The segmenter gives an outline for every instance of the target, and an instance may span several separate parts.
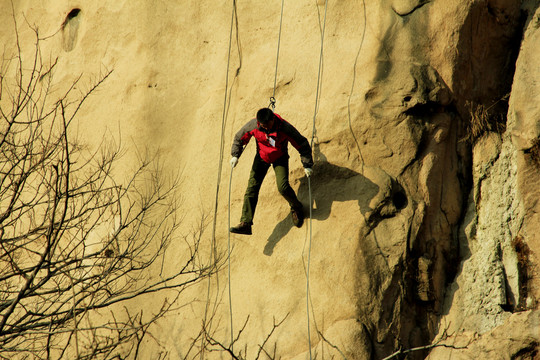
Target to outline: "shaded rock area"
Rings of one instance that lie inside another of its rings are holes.
[[[78,130],[90,149],[99,148],[103,133],[113,133],[126,148],[125,167],[136,161],[139,148],[158,149],[167,168],[182,173],[183,225],[179,230],[179,239],[201,222],[206,227],[201,257],[227,258],[230,250],[230,274],[224,266],[210,280],[177,300],[177,311],[153,326],[153,339],[144,339],[141,357],[150,358],[157,353],[172,358],[228,358],[222,347],[200,339],[202,324],[220,344],[228,346],[231,327],[238,338],[233,347],[241,358],[253,359],[263,347],[270,358],[297,359],[315,358],[382,359],[404,349],[420,348],[396,359],[539,359],[540,244],[540,2],[536,0],[438,0],[329,1],[325,18],[325,1],[285,1],[276,88],[273,88],[281,2],[217,2],[208,0],[165,2],[115,0],[96,3],[52,0],[47,6],[36,1],[15,2],[13,6],[24,48],[32,48],[32,34],[23,24],[35,25],[47,39],[44,58],[59,58],[53,74],[60,84],[68,84],[83,73],[95,74],[114,68],[113,74],[81,111]],[[306,222],[300,230],[292,225],[286,201],[278,195],[272,170],[262,185],[252,237],[227,234],[228,224],[239,219],[245,187],[256,147],[251,141],[231,175],[229,151],[234,133],[267,104],[275,90],[277,112],[313,142],[314,174],[308,183],[295,149],[290,147],[290,182],[305,206]],[[14,48],[13,19],[9,11],[0,14],[0,41],[6,45],[6,54]],[[315,100],[323,24],[325,28],[320,96]],[[175,253],[188,251],[179,240],[167,256],[175,265]],[[10,0],[1,0],[2,9],[11,9]],[[148,311],[159,302],[147,298]]]

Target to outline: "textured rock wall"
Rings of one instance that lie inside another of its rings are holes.
[[[313,207],[312,228],[293,228],[285,201],[277,195],[271,171],[262,188],[252,237],[233,236],[230,279],[235,333],[248,321],[234,349],[252,359],[276,322],[285,319],[268,340],[264,348],[282,358],[307,358],[309,347],[317,357],[345,356],[350,359],[384,358],[398,349],[426,345],[446,330],[456,333],[455,343],[475,342],[458,353],[464,358],[480,357],[487,349],[511,356],[536,352],[537,297],[538,211],[538,77],[538,1],[492,0],[421,1],[417,0],[328,1],[319,108],[314,109],[325,1],[285,1],[276,93],[277,111],[313,141],[316,162],[309,205],[309,188],[296,153],[291,149],[290,180],[305,205]],[[105,132],[121,139],[127,150],[125,167],[135,160],[134,148],[159,149],[169,170],[183,170],[184,234],[188,234],[203,214],[207,216],[203,259],[212,252],[212,218],[216,215],[215,249],[222,255],[228,252],[228,151],[234,134],[272,95],[281,2],[238,2],[232,30],[230,68],[225,89],[232,2],[205,1],[157,2],[105,1],[95,5],[79,1],[52,1],[47,4],[29,0],[13,3],[25,49],[33,45],[24,19],[49,37],[43,50],[46,58],[59,58],[54,76],[60,89],[82,73],[89,77],[112,68],[114,72],[81,112],[79,132],[91,146],[97,146]],[[229,341],[228,275],[225,268],[210,281],[178,300],[179,310],[152,330],[163,347],[147,341],[142,356],[165,352],[172,358],[198,357],[200,342],[193,343],[210,308],[212,336],[227,345]],[[232,175],[231,222],[238,219],[255,145],[249,144]],[[0,13],[0,37],[8,53],[14,49],[10,10]],[[177,253],[186,251],[179,241],[170,251],[167,263],[173,267]],[[487,123],[481,125],[470,112],[485,109]],[[520,340],[508,346],[498,325]],[[436,348],[430,356],[437,360],[452,350]],[[216,179],[220,179],[217,211],[214,215]],[[140,302],[150,309],[157,299],[145,299]],[[207,358],[224,357],[222,353],[205,351]],[[309,263],[310,297],[305,299]],[[425,358],[427,351],[417,351],[411,357]],[[2,10],[11,8],[10,1],[1,1]],[[223,117],[224,93],[228,96]],[[308,310],[311,339],[308,343]]]
[[[536,358],[538,354],[538,340],[540,336],[537,315],[537,290],[538,263],[535,255],[538,251],[538,242],[536,234],[529,231],[536,217],[530,194],[535,193],[538,167],[534,159],[538,122],[538,112],[530,104],[539,96],[538,87],[528,66],[531,52],[538,45],[538,4],[524,3],[523,8],[526,12],[525,30],[518,57],[509,102],[506,130],[502,135],[491,133],[485,134],[473,147],[473,188],[470,194],[469,206],[461,227],[460,241],[462,260],[458,275],[449,288],[446,307],[442,322],[461,339],[461,346],[468,345],[468,350],[435,349],[429,358],[437,359],[444,356],[459,358],[469,358],[471,353],[479,353],[481,358],[491,358],[496,351],[501,358]],[[517,320],[521,334],[516,338],[512,333]],[[527,92],[528,96],[522,97],[522,91]]]

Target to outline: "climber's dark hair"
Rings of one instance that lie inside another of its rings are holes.
[[[267,124],[270,120],[274,118],[274,114],[272,110],[268,108],[260,108],[262,109],[258,110],[257,115],[256,117],[259,123],[263,124]]]

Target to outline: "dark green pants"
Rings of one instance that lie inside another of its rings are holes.
[[[252,224],[255,211],[257,205],[260,188],[271,164],[264,162],[257,153],[254,159],[247,188],[244,199],[241,221]],[[290,184],[288,178],[288,155],[285,155],[272,164],[275,173],[277,186],[280,193],[288,202],[291,208],[301,208],[302,206]]]

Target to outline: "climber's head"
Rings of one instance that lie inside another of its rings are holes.
[[[271,130],[274,126],[275,120],[275,116],[272,110],[268,108],[261,108],[257,113],[257,120],[260,126],[265,130]]]

